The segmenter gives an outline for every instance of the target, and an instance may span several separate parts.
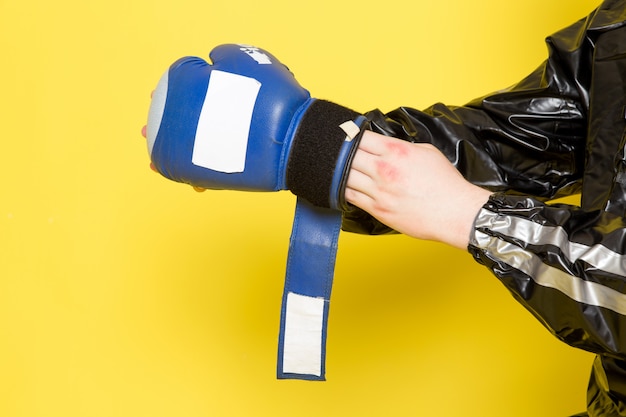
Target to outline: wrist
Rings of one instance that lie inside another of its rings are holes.
[[[327,101],[314,99],[296,120],[292,139],[287,150],[287,165],[285,177],[285,184],[287,189],[317,206],[341,209],[345,207],[344,194],[348,171],[362,135],[369,124],[363,115],[344,107]]]
[[[443,242],[460,249],[466,250],[470,242],[473,231],[476,218],[482,208],[488,201],[492,193],[487,190],[469,183],[466,191],[460,195],[458,202],[455,203],[458,211],[453,217],[452,221],[453,227],[446,227],[442,228],[446,236],[441,239]]]

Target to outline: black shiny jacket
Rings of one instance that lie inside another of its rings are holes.
[[[429,142],[439,148],[469,181],[495,192],[478,215],[468,249],[475,259],[490,269],[522,304],[558,338],[571,345],[597,354],[588,391],[588,412],[590,416],[626,416],[626,31],[626,0],[606,0],[589,16],[547,38],[549,57],[534,72],[514,86],[477,99],[464,106],[435,105],[423,111],[403,107],[386,114],[376,110],[367,114],[376,132],[414,142]],[[371,234],[394,233],[391,229],[356,208],[344,216],[343,230]],[[580,193],[581,206],[550,204],[548,200]]]

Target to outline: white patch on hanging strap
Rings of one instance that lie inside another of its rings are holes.
[[[353,121],[350,120],[343,123],[339,126],[346,134],[347,136],[345,140],[346,141],[351,141],[360,133],[360,129],[357,124]]]
[[[192,157],[193,164],[216,171],[227,173],[244,172],[248,140],[254,107],[261,85],[256,79],[217,70],[212,70],[205,99],[200,115],[195,138]]]
[[[305,374],[320,376],[322,371],[322,335],[324,308],[324,298],[309,297],[290,292],[287,296],[285,323],[283,369],[284,373]]]

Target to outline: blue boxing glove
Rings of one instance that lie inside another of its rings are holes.
[[[182,58],[173,64],[161,79],[154,93],[147,124],[147,139],[150,156],[155,169],[169,179],[202,188],[256,191],[274,191],[287,189],[317,206],[341,210],[347,207],[343,196],[350,164],[360,138],[369,123],[361,114],[336,104],[312,98],[307,90],[300,86],[289,69],[268,52],[252,46],[229,44],[216,47],[210,54],[211,64],[197,57]]]
[[[342,211],[348,208],[344,198],[345,187],[351,162],[363,132],[370,125],[365,117],[340,105],[312,98],[307,90],[301,87],[287,67],[266,51],[250,46],[229,44],[217,47],[210,54],[212,65],[200,58],[188,57],[176,61],[162,77],[153,95],[145,133],[153,168],[168,178],[200,188],[257,191],[274,191],[288,189],[298,196],[289,250],[282,305],[277,374],[279,378],[292,378],[321,380],[325,378],[325,351],[329,305],[339,233],[342,222]]]

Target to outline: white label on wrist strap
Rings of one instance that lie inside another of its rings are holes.
[[[350,120],[343,123],[339,126],[346,134],[347,135],[345,139],[345,141],[351,141],[360,133],[360,129],[358,125],[353,121]]]
[[[253,110],[261,85],[256,79],[217,70],[212,70],[207,91],[199,119],[193,149],[192,164],[224,173],[244,172],[248,140]]]
[[[283,369],[285,373],[321,375],[322,361],[322,334],[324,307],[324,298],[309,297],[290,292],[287,296],[286,308],[284,342]]]

